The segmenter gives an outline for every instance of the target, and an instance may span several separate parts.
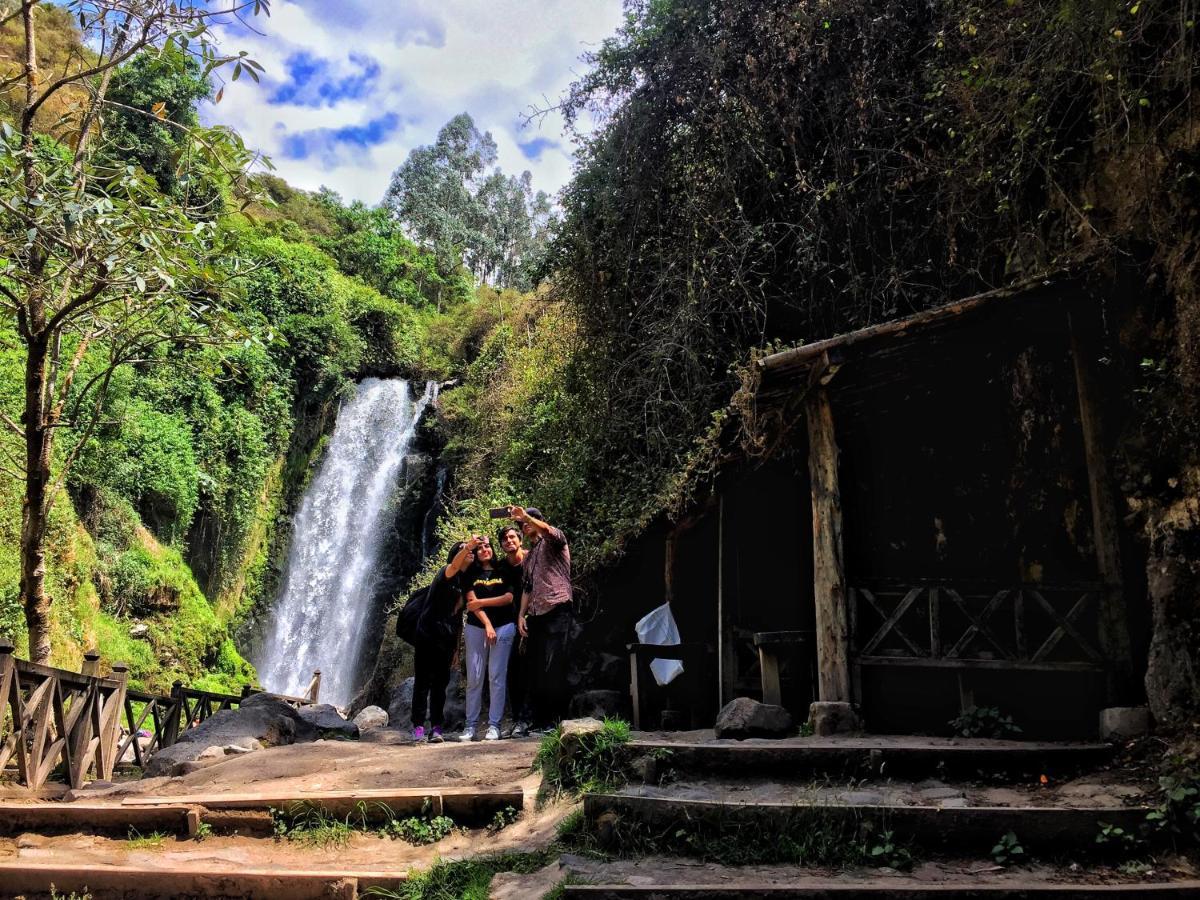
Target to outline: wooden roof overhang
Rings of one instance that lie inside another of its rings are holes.
[[[817,384],[829,384],[843,406],[852,408],[870,405],[877,394],[898,390],[927,389],[982,355],[1013,345],[1012,337],[1026,342],[1048,333],[1063,334],[1065,303],[1080,295],[1080,282],[1074,277],[1061,273],[1036,278],[929,309],[901,319],[884,322],[758,359],[759,381],[755,402],[760,411],[791,405]]]

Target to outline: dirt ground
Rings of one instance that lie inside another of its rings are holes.
[[[494,834],[486,830],[460,831],[432,845],[416,847],[397,839],[356,832],[345,846],[313,847],[267,837],[211,836],[201,841],[168,837],[156,848],[137,847],[122,839],[81,834],[49,836],[27,834],[0,840],[0,862],[63,863],[102,866],[190,866],[257,869],[328,870],[343,872],[401,873],[439,858],[457,858],[504,850],[533,850],[547,847],[555,838],[556,826],[572,806],[566,803],[549,803],[538,809],[536,795],[542,778],[531,767],[538,744],[536,739],[434,745],[384,741],[328,741],[274,748],[231,757],[182,777],[135,780],[78,791],[76,795],[89,801],[118,803],[130,796],[172,796],[283,791],[302,800],[305,794],[331,790],[484,786],[523,788],[526,806],[517,821]]]

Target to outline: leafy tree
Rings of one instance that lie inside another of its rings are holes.
[[[205,2],[180,4],[171,0],[80,0],[64,4],[80,25],[82,47],[90,48],[83,63],[43,75],[37,46],[41,18],[37,0],[27,0],[0,23],[20,22],[20,93],[11,101],[16,127],[4,122],[0,148],[0,309],[13,318],[24,350],[24,409],[19,421],[4,420],[9,433],[20,439],[20,451],[9,454],[10,470],[24,481],[22,521],[20,599],[28,624],[31,658],[42,663],[50,656],[50,598],[46,592],[46,539],[50,510],[71,467],[96,426],[115,372],[129,364],[161,358],[163,349],[224,339],[230,329],[219,313],[216,287],[223,275],[214,263],[228,252],[217,228],[188,218],[186,210],[163,195],[152,177],[132,165],[113,171],[98,165],[104,151],[93,146],[102,129],[108,92],[120,66],[141,54],[173,47],[199,58],[203,74],[227,64],[256,78],[257,65],[243,56],[220,55],[212,38],[213,26],[243,13],[266,11],[269,0],[255,0],[209,9]],[[197,142],[197,149],[234,177],[251,161],[248,153],[231,132],[217,131]],[[40,111],[68,91],[80,99],[48,127],[38,119]],[[71,433],[71,442],[55,451],[59,434]]]
[[[531,176],[527,171],[518,178],[505,175],[498,167],[487,173],[497,159],[496,145],[489,132],[479,132],[470,116],[463,112],[444,125],[433,145],[415,148],[393,175],[383,203],[417,241],[433,250],[441,274],[449,275],[461,260],[479,282],[492,282],[501,287],[529,287],[533,261],[544,244],[550,222],[550,201],[544,192],[533,193]]]
[[[122,165],[130,161],[135,162],[154,178],[162,191],[178,200],[196,215],[216,216],[221,210],[221,192],[218,173],[206,171],[203,156],[195,152],[195,134],[201,126],[196,106],[200,100],[212,98],[212,89],[199,60],[170,45],[158,53],[142,53],[115,71],[107,96],[104,123],[104,161],[110,165]]]

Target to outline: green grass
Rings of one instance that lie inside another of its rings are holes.
[[[143,835],[130,826],[127,836],[126,845],[129,850],[142,850],[159,849],[164,845],[167,836],[163,833],[156,831]]]
[[[417,846],[436,843],[453,833],[458,827],[452,818],[445,816],[432,816],[432,804],[427,798],[420,815],[398,818],[386,804],[370,804],[360,801],[354,811],[340,818],[319,807],[309,803],[292,804],[285,810],[271,810],[276,838],[293,842],[305,847],[325,848],[346,846],[355,833],[400,839]]]
[[[410,871],[407,881],[395,891],[377,888],[368,889],[365,895],[397,900],[487,900],[492,879],[497,873],[512,872],[529,875],[557,860],[559,849],[550,848],[542,851],[497,853],[464,860],[449,861],[439,860],[426,871]]]
[[[556,728],[542,740],[533,765],[542,772],[546,783],[557,791],[577,795],[589,792],[600,792],[613,790],[628,781],[623,750],[630,739],[630,726],[620,719],[606,718],[600,731],[564,738],[561,728]]]

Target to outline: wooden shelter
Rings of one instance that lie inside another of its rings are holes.
[[[722,469],[710,506],[666,532],[663,556],[668,594],[689,598],[676,614],[685,642],[715,644],[716,664],[706,677],[716,705],[747,693],[782,699],[802,716],[809,700],[854,706],[875,731],[935,731],[957,712],[979,705],[1010,710],[1029,733],[1056,736],[1090,734],[1100,707],[1128,702],[1137,693],[1118,523],[1103,421],[1102,303],[1080,281],[1058,276],[995,291],[762,358],[751,418],[770,451]]]

